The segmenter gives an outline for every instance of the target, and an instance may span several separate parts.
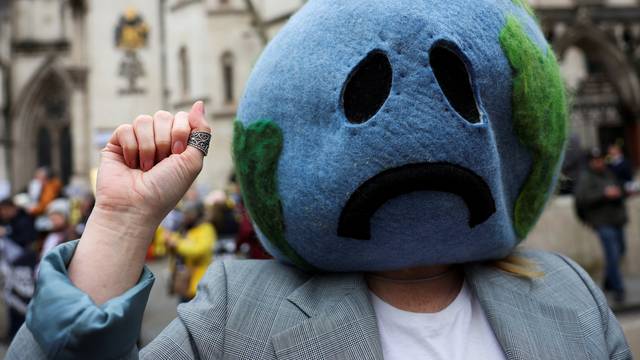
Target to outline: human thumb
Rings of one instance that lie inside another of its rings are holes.
[[[188,117],[191,130],[191,134],[189,140],[187,149],[183,154],[193,166],[197,166],[198,170],[201,169],[204,156],[205,156],[209,146],[210,136],[206,136],[205,134],[211,134],[211,129],[206,120],[204,103],[201,101],[197,101],[192,107]],[[204,133],[204,134],[196,137],[197,133]]]

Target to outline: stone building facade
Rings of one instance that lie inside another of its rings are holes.
[[[303,0],[111,0],[1,0],[0,6],[0,125],[0,181],[10,183],[13,192],[22,191],[38,166],[50,166],[65,182],[76,181],[86,182],[98,163],[100,150],[118,124],[132,121],[137,115],[163,109],[174,111],[187,109],[195,100],[205,100],[209,119],[216,132],[214,148],[199,182],[215,187],[223,186],[231,172],[230,139],[236,107],[252,67],[267,41],[301,4]]]
[[[571,123],[574,139],[573,145],[586,149],[596,147],[605,147],[612,143],[622,143],[636,166],[640,165],[640,3],[636,0],[544,0],[539,0],[534,4],[544,31],[560,60],[572,107]]]
[[[74,174],[88,174],[90,166],[86,143],[89,139],[88,116],[86,43],[83,38],[86,31],[86,5],[81,1],[34,1],[17,0],[1,2],[0,10],[0,68],[2,72],[2,114],[0,164],[4,165],[0,173],[1,180],[12,183],[15,190],[26,185],[37,165],[47,165],[53,167],[67,182]]]
[[[10,181],[14,192],[23,189],[37,165],[49,165],[66,180],[88,178],[91,170],[96,168],[100,150],[117,124],[133,120],[139,113],[152,113],[158,109],[175,111],[187,109],[195,100],[204,99],[215,134],[213,149],[200,181],[212,187],[221,187],[232,170],[230,151],[232,123],[243,88],[253,65],[267,42],[305,1],[296,0],[0,0],[0,133],[0,180]],[[572,101],[572,124],[576,147],[587,148],[623,139],[629,154],[636,164],[640,164],[640,10],[638,0],[531,0],[545,32],[559,56]]]

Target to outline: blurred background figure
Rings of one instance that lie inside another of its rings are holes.
[[[28,188],[28,192],[32,205],[30,209],[30,213],[35,216],[43,215],[46,210],[48,205],[54,200],[59,197],[63,186],[62,182],[54,175],[48,167],[41,167],[36,170],[33,178],[30,182]]]
[[[67,199],[57,199],[49,204],[47,208],[47,221],[41,230],[46,230],[48,233],[44,240],[40,254],[40,258],[44,257],[52,249],[56,246],[66,242],[72,240],[70,235],[74,230],[69,226],[70,204]]]
[[[0,269],[4,279],[3,299],[5,303],[8,317],[8,327],[7,340],[11,340],[24,322],[27,306],[34,292],[34,270],[38,261],[38,257],[35,249],[37,234],[32,217],[23,209],[15,205],[12,200],[7,200],[0,201]]]
[[[177,231],[166,231],[164,235],[167,248],[172,255],[171,268],[171,277],[170,292],[179,297],[181,303],[191,300],[195,295],[197,285],[211,262],[213,257],[213,251],[217,237],[214,226],[204,220],[204,206],[200,201],[186,200],[181,204],[182,221]]]
[[[208,219],[213,224],[217,231],[219,239],[215,249],[215,254],[219,259],[234,258],[238,249],[235,239],[239,229],[240,214],[237,206],[240,200],[239,189],[235,179],[235,174],[231,174],[224,189],[212,191],[205,199],[205,203],[208,211]]]
[[[625,194],[624,190],[615,174],[607,166],[604,154],[598,149],[593,149],[589,155],[588,167],[581,175],[576,187],[576,205],[578,216],[598,234],[605,256],[605,272],[604,291],[613,291],[615,302],[623,302],[625,297],[625,290],[620,267],[620,260],[625,251],[624,226],[628,221],[625,203]]]
[[[73,239],[80,238],[80,237],[84,231],[86,223],[92,211],[95,204],[95,198],[92,193],[87,193],[82,196],[74,199],[72,199],[72,210],[70,218],[72,227],[70,233],[70,237]]]
[[[240,255],[246,258],[251,259],[265,260],[273,258],[266,251],[258,239],[248,212],[242,201],[237,206],[241,217],[238,232],[236,238],[236,243],[238,247]]]
[[[559,193],[565,195],[573,194],[577,180],[585,167],[585,153],[582,147],[579,136],[576,134],[570,134],[567,145],[564,162],[563,161],[558,187]]]
[[[214,252],[217,258],[221,260],[235,257],[236,248],[235,237],[238,231],[238,220],[235,201],[223,190],[215,190],[208,195],[205,199],[206,208],[208,213],[207,217],[216,230],[218,235],[218,241],[215,247]]]
[[[640,185],[634,180],[632,164],[626,159],[622,146],[617,142],[609,145],[607,153],[607,163],[609,168],[615,175],[621,187],[628,195],[632,195],[640,190]]]
[[[179,206],[169,212],[156,231],[154,238],[148,249],[147,256],[147,260],[149,261],[162,258],[168,254],[167,241],[170,237],[171,233],[179,231],[183,221],[183,214]]]

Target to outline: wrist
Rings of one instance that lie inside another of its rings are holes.
[[[85,230],[82,237],[82,242],[92,244],[92,246],[107,247],[111,248],[112,252],[128,254],[129,258],[137,255],[143,257],[154,236],[160,221],[151,217],[133,212],[115,212],[96,207],[92,212],[87,222]]]
[[[119,213],[95,207],[88,221],[84,232],[69,266],[69,277],[76,286],[88,294],[96,303],[101,304],[121,294],[136,284],[142,272],[148,247],[154,236],[157,225],[151,218],[144,216],[138,216],[131,212],[123,212]]]
[[[100,220],[106,222],[108,221],[120,223],[125,222],[134,224],[160,223],[165,216],[155,208],[147,205],[147,206],[136,207],[129,204],[123,205],[114,204],[108,201],[100,201],[100,197],[97,197],[92,214],[96,213],[100,215]]]

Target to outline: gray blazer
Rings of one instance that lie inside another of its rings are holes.
[[[274,261],[225,261],[212,265],[201,283],[196,300],[178,307],[179,316],[153,342],[138,353],[137,349],[131,349],[130,358],[157,359],[343,359],[383,359],[375,314],[370,302],[366,284],[361,274],[328,274],[312,276]],[[544,272],[544,277],[533,280],[518,278],[486,265],[469,265],[465,267],[466,279],[483,306],[494,331],[508,359],[631,359],[631,354],[620,327],[601,292],[583,270],[573,262],[559,255],[540,252],[527,252],[527,256],[536,261]],[[43,354],[28,329],[24,326],[10,348],[7,359],[43,359]]]

